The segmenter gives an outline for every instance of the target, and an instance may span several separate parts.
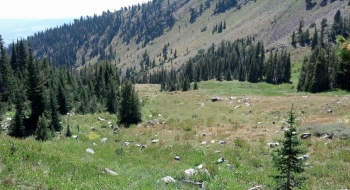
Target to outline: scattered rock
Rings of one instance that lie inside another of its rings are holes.
[[[212,144],[215,143],[215,140],[212,140],[211,142]]]
[[[221,139],[218,143],[218,145],[222,145],[226,144],[226,142],[222,140]]]
[[[208,142],[204,141],[200,144],[203,145],[208,144],[206,143]]]
[[[107,138],[102,138],[100,141],[103,143],[105,143],[107,140]]]
[[[155,144],[153,143],[158,143],[159,141],[159,139],[153,139],[155,140],[151,140],[151,143]]]
[[[167,177],[164,177],[160,180],[166,183],[167,184],[172,182],[176,182],[175,179],[170,176],[165,176]]]
[[[197,166],[198,169],[202,169],[203,168],[203,164],[201,164]]]
[[[72,135],[72,139],[73,138],[77,139],[78,137],[78,135]]]
[[[95,127],[91,127],[91,130],[94,131],[97,129]]]
[[[333,113],[333,112],[330,108],[329,110],[328,108],[327,113]]]
[[[175,156],[174,159],[179,161],[180,159],[180,157],[179,156]]]
[[[308,113],[304,110],[301,110],[302,115],[303,114]]]
[[[241,105],[240,105],[239,105],[234,108],[236,109],[241,107]]]
[[[104,171],[109,174],[112,175],[116,176],[119,175],[115,172],[107,168],[105,168]]]
[[[98,121],[105,121],[105,119],[98,117]]]
[[[124,142],[125,147],[126,146],[129,146],[130,144],[130,142]]]
[[[320,135],[320,138],[325,138],[332,139],[333,138],[333,134],[329,134],[328,133]]]
[[[147,147],[147,145],[141,145],[140,149],[148,148]]]
[[[231,164],[227,164],[227,168],[230,169],[232,169],[233,166]]]
[[[305,139],[310,138],[312,134],[310,133],[303,133],[300,138],[303,139]]]
[[[88,153],[94,154],[95,153],[93,149],[91,148],[87,148],[86,151]]]
[[[221,163],[225,162],[225,159],[222,157],[220,157],[217,161],[217,163]]]
[[[271,142],[266,144],[271,148],[278,146],[279,146],[279,143],[277,142]]]
[[[196,172],[196,170],[192,168],[185,170],[185,173],[186,177],[189,177],[195,174]]]
[[[211,100],[212,102],[221,101],[224,99],[219,97],[218,97],[215,97],[211,98]]]

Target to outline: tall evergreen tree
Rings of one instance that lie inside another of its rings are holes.
[[[62,130],[62,126],[60,122],[60,115],[58,109],[57,97],[54,91],[53,87],[51,87],[50,92],[50,108],[51,124],[52,128],[57,131],[61,131]]]
[[[25,91],[26,91],[24,86],[22,83],[18,82],[16,82],[16,88],[14,89],[16,98],[14,104],[15,102],[15,114],[14,118],[11,123],[9,129],[9,134],[10,136],[19,137],[24,137],[25,135],[25,127],[24,123],[25,115],[25,104],[26,100]]]
[[[311,49],[313,50],[315,48],[318,43],[318,34],[316,28],[316,27],[315,25],[315,30],[313,36],[311,44]]]
[[[28,100],[30,100],[31,114],[29,121],[30,124],[28,125],[29,129],[34,129],[37,124],[40,114],[41,116],[44,112],[48,103],[45,94],[45,82],[47,82],[45,78],[47,73],[43,73],[43,72],[40,68],[39,64],[40,64],[38,60],[33,60],[33,56],[30,48],[29,52],[28,63],[28,90],[27,92],[28,96]]]
[[[303,167],[304,160],[298,157],[306,153],[304,149],[300,147],[302,143],[297,136],[298,136],[295,125],[295,117],[293,111],[293,105],[289,115],[288,123],[290,128],[284,132],[284,139],[280,141],[283,147],[275,150],[272,155],[272,161],[274,165],[278,172],[278,174],[273,176],[275,183],[273,188],[279,190],[283,189],[284,190],[290,190],[296,187],[300,187],[305,178],[299,175],[304,172],[304,165]]]
[[[37,140],[44,141],[48,140],[52,137],[51,135],[51,131],[49,127],[49,123],[45,116],[46,115],[41,115],[40,117],[39,115],[37,127],[35,131],[35,135]]]
[[[113,114],[117,114],[119,107],[120,100],[119,102],[120,95],[119,88],[115,83],[114,81],[111,81],[108,86],[107,97],[106,104],[107,102],[106,108],[107,106],[107,111]]]
[[[123,124],[127,127],[131,124],[136,124],[142,121],[141,109],[137,92],[135,92],[135,89],[133,84],[128,80],[126,80],[123,84],[121,90],[121,101],[119,111],[119,123]]]

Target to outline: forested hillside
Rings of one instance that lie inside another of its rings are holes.
[[[134,67],[140,71],[142,56],[146,51],[152,64],[148,69],[158,66],[165,66],[178,68],[191,57],[195,56],[199,50],[208,48],[214,43],[216,48],[224,40],[234,40],[251,36],[265,44],[265,50],[282,48],[286,48],[291,51],[292,61],[301,61],[305,52],[303,43],[295,47],[291,45],[293,32],[297,32],[302,23],[302,29],[306,32],[312,24],[317,25],[317,31],[323,18],[328,19],[330,25],[337,10],[345,15],[349,13],[346,1],[339,0],[335,1],[313,0],[311,6],[304,1],[270,0],[266,1],[260,0],[239,0],[235,1],[217,0],[202,0],[198,1],[190,0],[154,0],[143,4],[133,5],[112,12],[107,10],[100,15],[87,16],[76,19],[71,23],[37,33],[25,39],[25,43],[33,49],[33,55],[38,58],[49,57],[55,65],[67,65],[78,67],[87,64],[93,64],[102,60],[107,60],[121,68],[124,76],[127,68]],[[327,34],[332,30],[328,26],[325,30]],[[301,41],[308,40],[305,34]],[[309,35],[313,35],[313,31],[309,30]]]
[[[7,53],[11,55],[10,65],[14,71],[24,69],[29,54],[36,58],[49,61],[52,66],[64,66],[73,74],[79,73],[96,64],[107,62],[117,68],[119,75],[138,83],[153,83],[162,84],[162,90],[188,90],[189,83],[214,79],[219,80],[234,80],[256,82],[265,82],[275,84],[290,82],[291,72],[291,64],[303,61],[298,87],[298,91],[318,92],[340,87],[349,90],[348,65],[337,58],[336,54],[337,48],[336,41],[337,35],[349,36],[349,7],[346,1],[293,1],[281,0],[239,0],[235,1],[219,0],[194,1],[190,0],[155,0],[149,2],[122,8],[117,11],[111,12],[107,10],[100,15],[81,17],[72,23],[34,34],[26,39],[22,39],[12,44],[8,48]],[[30,52],[24,47],[30,47]],[[6,102],[8,95],[4,95]]]

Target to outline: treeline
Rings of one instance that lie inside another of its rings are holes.
[[[265,61],[265,50],[262,42],[256,42],[254,38],[250,37],[241,39],[235,40],[234,42],[226,41],[222,41],[220,45],[216,46],[213,44],[206,50],[200,50],[195,58],[190,58],[178,71],[173,68],[169,71],[163,68],[158,70],[153,73],[143,73],[137,76],[133,77],[135,82],[140,83],[156,83],[161,84],[162,90],[188,90],[188,83],[204,81],[215,79],[219,81],[226,80],[234,80],[253,82],[266,82],[274,84],[285,83],[290,81],[291,73],[291,65],[290,56],[286,50],[274,51],[270,51],[270,57]]]
[[[315,25],[315,31],[311,40],[311,46],[312,51],[311,55],[304,58],[299,78],[297,89],[299,91],[311,92],[313,93],[325,91],[337,88],[348,90],[350,90],[350,63],[342,60],[337,56],[338,47],[334,44],[338,35],[340,35],[349,38],[350,26],[350,22],[348,18],[342,18],[340,11],[337,11],[334,17],[334,21],[329,30],[330,32],[326,34],[325,30],[328,26],[326,18],[321,21],[321,28],[320,32],[317,31]]]
[[[82,114],[101,112],[109,112],[118,116],[118,123],[127,125],[141,122],[141,116],[139,100],[132,83],[126,80],[120,86],[120,70],[108,62],[104,62],[90,66],[85,67],[79,71],[64,67],[57,68],[53,66],[51,60],[46,58],[40,60],[33,58],[33,53],[31,48],[27,48],[22,40],[12,46],[12,52],[9,57],[3,45],[3,41],[0,34],[0,93],[1,115],[6,111],[15,110],[15,115],[9,128],[9,135],[17,137],[23,137],[29,134],[36,134],[37,139],[42,140],[47,140],[56,131],[61,131],[63,127],[60,121],[61,115],[71,112]]]

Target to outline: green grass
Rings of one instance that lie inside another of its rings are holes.
[[[33,136],[26,139],[16,139],[9,137],[4,133],[0,134],[0,189],[197,189],[192,185],[180,182],[186,178],[184,171],[190,168],[195,168],[202,163],[211,175],[198,173],[189,178],[196,181],[203,181],[208,189],[246,189],[258,185],[264,185],[266,190],[272,181],[269,175],[274,173],[270,154],[272,150],[266,144],[284,137],[280,129],[283,120],[286,120],[292,103],[294,103],[295,115],[300,133],[305,131],[330,130],[340,134],[348,134],[350,104],[348,95],[336,94],[307,94],[307,99],[290,87],[295,84],[272,85],[261,83],[252,84],[237,81],[227,82],[208,81],[199,83],[199,90],[186,92],[159,92],[159,85],[141,85],[136,87],[143,102],[142,112],[144,122],[127,128],[122,128],[118,134],[114,134],[109,122],[116,124],[116,117],[107,113],[69,116],[63,116],[62,120],[65,127],[69,124],[73,135],[78,135],[77,139],[57,135],[53,140],[45,142],[37,142]],[[334,189],[349,188],[350,159],[349,158],[350,140],[340,140],[336,134],[332,141],[313,137],[303,142],[311,158],[307,161],[311,166],[304,172],[308,178],[303,189]],[[159,181],[166,176],[172,176],[178,182],[169,184]],[[156,119],[158,118],[167,123],[147,126],[147,121]],[[210,100],[215,94],[228,100],[216,102]],[[117,176],[104,173],[104,167],[116,172]],[[331,106],[335,113],[327,114],[322,111]],[[227,162],[220,164],[215,162],[222,156]],[[145,144],[148,148],[141,149],[135,144]],[[86,148],[92,148],[96,154],[87,153]],[[238,100],[249,99],[249,106]],[[217,144],[220,139],[227,143],[223,146]],[[307,114],[301,114],[300,109],[307,109]],[[151,139],[159,139],[158,143],[152,144]],[[101,143],[100,138],[108,138],[105,143]],[[131,142],[130,146],[123,145],[126,141]],[[180,161],[175,160],[174,156],[180,156]],[[342,102],[342,106],[337,105],[338,100]],[[237,99],[230,100],[231,95]],[[336,124],[342,121],[344,125]],[[227,168],[228,163],[233,168]],[[239,104],[241,108],[234,108]],[[99,117],[106,120],[99,121]],[[201,145],[204,140],[207,144]]]

